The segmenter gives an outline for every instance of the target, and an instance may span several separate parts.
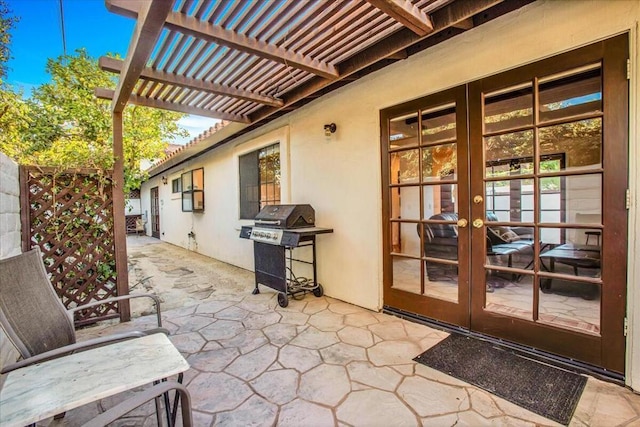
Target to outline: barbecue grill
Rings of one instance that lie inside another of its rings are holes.
[[[287,307],[290,297],[295,299],[311,292],[317,297],[321,297],[324,292],[321,284],[316,281],[317,274],[316,267],[316,235],[321,234],[332,233],[333,229],[315,227],[315,211],[309,204],[300,205],[271,205],[264,207],[254,219],[254,226],[242,226],[240,237],[254,241],[255,287],[253,294],[259,294],[259,283],[278,291],[278,302],[281,307]],[[293,270],[302,265],[312,266],[312,278],[297,276]],[[294,249],[311,247],[311,260],[294,257]]]

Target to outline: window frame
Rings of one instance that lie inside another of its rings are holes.
[[[205,209],[204,184],[204,168],[201,167],[182,173],[180,178],[181,186],[181,206],[182,212],[202,213]],[[199,181],[201,182],[201,188],[195,188],[194,182]],[[190,201],[190,206],[185,207],[185,201]],[[200,200],[201,200],[201,207],[195,207]],[[201,177],[195,178],[194,174],[201,174]],[[186,178],[188,178],[189,185],[185,185]]]
[[[282,167],[281,144],[279,140],[238,156],[239,198],[239,211],[238,215],[240,220],[253,220],[259,211],[265,206],[282,203]],[[277,162],[271,162],[271,166],[278,166],[267,169],[267,157],[277,153]],[[265,180],[266,175],[270,175],[274,178]],[[265,169],[260,166],[263,161]]]
[[[172,187],[172,194],[175,194],[182,193],[182,176],[172,179],[171,183]]]

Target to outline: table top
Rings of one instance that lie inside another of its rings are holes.
[[[596,259],[600,259],[600,255],[601,247],[594,245],[587,245],[568,243],[556,247],[539,255],[542,257],[553,257],[560,258],[564,257],[579,258],[583,258],[587,257]]]
[[[15,370],[6,374],[0,392],[0,425],[6,427],[27,425],[100,399],[160,380],[185,371],[189,369],[189,365],[165,334],[159,333],[120,342],[66,356]]]
[[[586,262],[585,266],[589,267],[591,266],[599,268],[601,256],[599,246],[577,244],[567,243],[569,244],[564,244],[541,254],[540,255],[541,258],[551,258],[557,260],[568,260],[573,261]]]

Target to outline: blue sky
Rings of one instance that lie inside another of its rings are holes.
[[[49,75],[45,72],[46,60],[63,54],[63,48],[59,0],[8,0],[8,5],[13,15],[20,18],[12,32],[11,54],[13,58],[7,64],[9,69],[7,82],[15,87],[21,87],[28,96],[32,88],[49,81]],[[67,53],[73,53],[77,48],[85,47],[92,57],[97,58],[108,53],[118,53],[125,58],[135,21],[109,12],[106,8],[103,0],[63,0],[66,47]],[[214,124],[216,120],[195,116],[188,116],[179,123],[190,132],[190,136],[180,141],[174,141],[183,144]]]

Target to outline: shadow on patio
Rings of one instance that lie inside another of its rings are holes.
[[[468,384],[416,363],[410,360],[448,335],[444,332],[358,307],[331,298],[308,295],[302,300],[293,300],[285,310],[277,305],[276,292],[263,286],[259,295],[250,294],[254,285],[252,273],[150,238],[128,237],[131,293],[154,292],[162,298],[164,323],[171,332],[171,339],[192,366],[184,378],[193,399],[194,421],[196,426],[224,425],[229,426],[376,426],[423,425],[445,426],[462,425],[557,425],[550,421]],[[577,426],[637,425],[640,420],[640,397],[621,387],[590,378],[571,424]],[[144,327],[153,323],[153,316],[144,316],[147,307],[133,305],[132,310],[134,320],[126,324],[104,324],[82,330],[81,335],[85,337]],[[37,425],[66,426],[76,425],[123,399],[119,396],[66,413],[65,420],[44,422]],[[118,425],[154,425],[153,406],[148,406],[121,420]]]

